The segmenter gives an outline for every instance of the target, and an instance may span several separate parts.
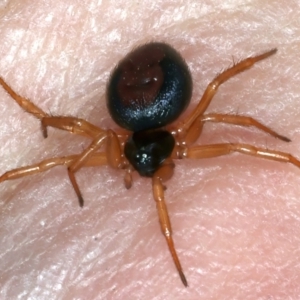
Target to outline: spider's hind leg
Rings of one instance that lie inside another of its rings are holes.
[[[11,97],[17,102],[19,106],[27,112],[33,115],[37,118],[41,120],[41,119],[50,116],[42,110],[33,103],[30,100],[23,97],[18,94],[0,77],[0,83],[2,86]]]
[[[84,120],[79,118],[71,117],[65,117],[61,116],[59,117],[55,116],[51,116],[45,112],[28,99],[19,95],[0,77],[0,83],[6,91],[17,103],[22,109],[31,114],[37,118],[41,121],[42,132],[44,137],[47,138],[47,128],[48,126],[67,131],[73,133],[78,134],[89,137],[94,138],[98,135],[103,132],[103,130]]]
[[[208,85],[202,97],[199,102],[195,108],[187,118],[179,124],[176,131],[180,138],[184,137],[196,121],[198,119],[202,117],[217,92],[219,87],[225,82],[236,75],[254,66],[258,62],[267,58],[273,55],[277,52],[277,49],[271,49],[271,50],[261,54],[249,57],[235,64],[231,67],[222,72],[215,77]],[[199,132],[201,133],[201,127]]]

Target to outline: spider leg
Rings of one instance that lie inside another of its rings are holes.
[[[176,267],[181,279],[182,283],[187,287],[188,285],[187,281],[182,269],[179,259],[177,255],[172,237],[172,230],[167,208],[164,197],[164,187],[162,182],[168,180],[173,175],[174,163],[170,160],[166,160],[164,164],[154,175],[152,179],[152,184],[154,200],[155,200],[158,214],[161,228],[163,234],[166,239],[169,249]]]
[[[226,114],[211,113],[209,114],[203,115],[196,119],[190,127],[187,132],[183,140],[185,145],[192,145],[199,137],[202,131],[203,126],[205,122],[225,123],[230,124],[242,126],[252,126],[257,128],[269,134],[274,137],[286,142],[290,142],[291,140],[284,136],[279,134],[263,124],[251,117],[245,116],[234,115]]]
[[[34,115],[37,118],[41,120],[41,119],[45,117],[49,117],[49,115],[42,110],[29,100],[17,94],[0,76],[0,83],[9,95],[17,102],[19,106],[27,112]]]
[[[47,138],[47,127],[49,126],[93,138],[93,140],[89,147],[79,155],[70,159],[68,157],[64,158],[58,158],[47,160],[39,164],[9,171],[0,177],[0,182],[5,180],[22,177],[23,176],[44,171],[52,167],[52,164],[57,165],[63,164],[68,165],[68,175],[79,200],[80,206],[83,206],[83,199],[78,185],[76,181],[74,173],[84,166],[94,157],[96,152],[101,146],[107,137],[107,149],[106,153],[107,159],[107,163],[114,168],[121,168],[120,164],[121,158],[121,148],[117,135],[111,131],[105,131],[80,118],[68,117],[54,117],[47,114],[28,99],[20,96],[0,77],[0,83],[7,92],[19,105],[23,109],[27,112],[32,114],[37,118],[41,120],[43,136]],[[129,187],[131,184],[130,173],[129,171],[124,183]],[[121,133],[119,136],[120,140],[126,138],[126,134]],[[125,165],[124,158],[121,165]]]
[[[104,132],[102,129],[82,119],[73,117],[55,116],[56,117],[50,116],[49,117],[45,117],[41,119],[41,122],[42,130],[44,138],[47,138],[48,134],[47,132],[47,128],[48,126],[67,131],[71,133],[77,134],[85,136],[92,138],[96,138],[97,136],[98,135]]]
[[[202,115],[206,110],[212,100],[218,89],[221,84],[228,80],[232,77],[252,67],[256,63],[276,53],[278,49],[273,49],[269,51],[262,54],[250,57],[243,60],[224,71],[218,75],[210,82],[205,91],[200,101],[196,107],[192,112],[182,123],[178,128],[178,132],[182,132],[185,133],[197,118]]]
[[[248,144],[234,143],[224,143],[220,144],[202,145],[188,148],[188,147],[184,148],[182,152],[179,156],[182,158],[194,158],[198,159],[205,158],[210,158],[229,154],[234,152],[238,152],[244,154],[266,159],[282,162],[290,163],[300,168],[300,161],[289,153],[262,148],[253,146]]]
[[[84,201],[77,182],[75,177],[75,173],[80,169],[85,166],[86,162],[96,153],[103,144],[106,139],[106,150],[105,152],[107,160],[107,164],[113,168],[120,169],[124,167],[126,163],[122,156],[122,152],[120,143],[118,138],[116,134],[111,130],[106,131],[108,132],[103,132],[99,134],[85,150],[72,162],[68,168],[68,174],[79,201],[79,204],[82,208]]]
[[[47,135],[47,126],[49,126],[60,129],[68,131],[72,133],[78,134],[94,138],[101,132],[104,132],[101,129],[84,120],[79,118],[69,117],[53,117],[46,113],[32,102],[30,100],[23,97],[19,95],[0,77],[0,83],[9,95],[17,102],[19,106],[27,112],[33,115],[41,121],[43,135],[46,139]]]
[[[44,160],[36,164],[31,165],[14,169],[7,172],[0,176],[0,182],[16,179],[35,174],[39,173],[44,172],[52,168],[60,165],[69,166],[78,158],[78,155],[72,155],[70,156],[58,157]],[[85,167],[98,166],[107,165],[107,159],[105,153],[96,153],[85,163]]]
[[[109,165],[114,168],[121,168],[126,166],[126,161],[122,158],[121,149],[117,135],[109,129],[108,132],[104,132],[98,135],[93,141],[87,149],[80,154],[62,157],[53,158],[44,160],[36,164],[15,169],[8,171],[0,176],[0,182],[11,180],[43,172],[59,165],[64,165],[68,167],[68,174],[73,187],[78,197],[80,206],[83,207],[83,198],[75,178],[74,173],[83,167],[99,166],[104,165]],[[106,152],[96,152],[103,143],[105,139],[107,139]]]

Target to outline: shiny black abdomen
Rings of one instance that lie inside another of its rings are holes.
[[[160,43],[148,43],[137,48],[123,58],[112,73],[107,89],[107,106],[112,117],[117,124],[122,127],[134,132],[157,128],[167,125],[178,118],[188,105],[190,101],[192,92],[192,79],[187,65],[179,53],[168,44]]]

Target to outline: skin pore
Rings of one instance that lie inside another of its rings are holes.
[[[176,162],[175,176],[167,184],[166,199],[173,228],[175,245],[190,287],[185,290],[179,278],[160,230],[149,179],[134,176],[134,185],[128,192],[123,185],[123,173],[106,167],[81,169],[76,176],[85,200],[84,208],[80,209],[64,168],[59,167],[43,174],[2,183],[0,187],[1,226],[0,299],[127,299],[298,299],[300,294],[299,282],[300,272],[300,170],[291,165],[234,154],[229,156],[203,160],[188,160]],[[299,9],[294,2],[266,1],[211,1],[185,1],[181,2],[161,1],[124,2],[70,1],[40,1],[34,4],[29,1],[7,1],[2,3],[0,26],[1,44],[0,75],[20,94],[30,99],[45,111],[54,115],[70,115],[79,117],[103,128],[117,128],[107,113],[105,101],[105,87],[110,73],[118,61],[134,47],[148,41],[154,40],[168,42],[181,53],[190,67],[194,81],[194,92],[189,111],[199,100],[206,86],[215,75],[231,65],[233,61],[277,47],[278,53],[224,84],[207,111],[251,116],[280,133],[292,139],[292,143],[284,143],[254,129],[220,124],[206,124],[198,143],[241,142],[288,152],[300,158],[299,45]],[[90,140],[49,128],[49,137],[43,140],[39,122],[32,116],[22,111],[1,87],[0,173],[50,157],[78,153],[89,144]]]

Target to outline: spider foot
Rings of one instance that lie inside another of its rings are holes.
[[[82,196],[83,195],[78,195],[79,206],[82,208],[84,205],[84,200]]]
[[[47,138],[48,137],[47,126],[44,125],[42,121],[41,126],[42,133],[44,138]]]

